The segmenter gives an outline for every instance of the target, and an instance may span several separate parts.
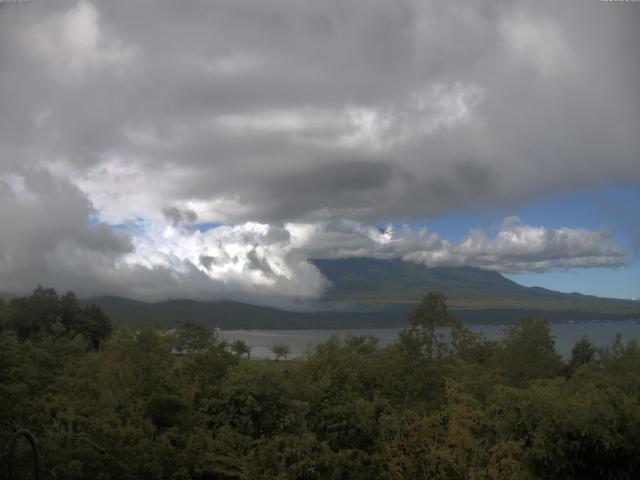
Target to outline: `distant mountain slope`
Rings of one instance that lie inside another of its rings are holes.
[[[412,306],[405,305],[392,309],[383,309],[375,311],[343,311],[293,312],[234,302],[201,302],[186,300],[171,300],[154,303],[139,302],[117,297],[99,297],[85,300],[84,302],[98,305],[111,317],[117,326],[128,325],[138,328],[145,325],[160,328],[174,328],[186,321],[192,321],[228,329],[324,329],[400,327],[407,324],[407,314]],[[570,310],[549,310],[508,308],[458,309],[452,308],[451,312],[456,318],[471,323],[510,324],[523,317],[530,316],[543,316],[555,322],[605,320],[619,320],[639,317],[626,314],[604,314]]]
[[[130,325],[135,326],[148,325],[160,328],[173,328],[186,321],[194,321],[227,329],[304,329],[376,327],[397,326],[406,324],[406,315],[397,311],[358,312],[350,311],[336,311],[298,312],[283,310],[231,301],[203,302],[188,300],[170,300],[151,303],[141,302],[119,297],[97,297],[85,300],[84,302],[98,305],[111,317],[116,325]]]
[[[626,300],[602,298],[574,293],[561,293],[538,287],[524,287],[496,272],[467,267],[448,267],[428,268],[422,265],[398,260],[379,260],[368,258],[317,260],[313,261],[332,285],[327,291],[323,302],[329,304],[343,304],[356,306],[416,304],[427,291],[438,290],[447,296],[450,307],[456,309],[498,309],[503,308],[545,310],[570,310],[609,314],[632,314],[640,311],[640,303]]]
[[[429,291],[436,290],[446,293],[452,313],[461,320],[479,323],[511,323],[524,316],[536,315],[547,317],[554,321],[579,321],[640,318],[640,303],[630,301],[556,292],[538,287],[524,287],[495,272],[472,268],[427,268],[421,265],[395,260],[377,260],[366,258],[341,260],[314,260],[315,264],[332,284],[321,301],[317,303],[318,312],[295,312],[228,301],[214,302],[201,302],[186,300],[170,300],[154,303],[140,302],[117,297],[103,297],[86,300],[100,306],[119,324],[125,323],[134,325],[149,324],[165,327],[175,327],[187,319],[231,329],[366,328],[405,325],[408,311]]]

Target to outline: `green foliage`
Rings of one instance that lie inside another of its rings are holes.
[[[215,344],[217,340],[216,333],[209,327],[195,322],[187,321],[178,330],[176,336],[176,349],[184,353],[192,353],[204,350]]]
[[[570,359],[568,363],[568,373],[571,375],[580,367],[596,361],[598,357],[597,353],[597,349],[587,337],[583,337],[577,341],[572,349]]]
[[[446,298],[442,293],[430,292],[414,310],[409,314],[409,326],[400,333],[400,345],[410,356],[430,360],[448,355],[450,348],[450,343],[447,337],[450,333],[447,329],[452,327],[454,320],[448,312]]]
[[[295,432],[304,423],[303,416],[306,409],[304,404],[289,397],[284,376],[280,371],[262,365],[247,363],[243,363],[229,373],[219,388],[217,394],[211,398],[207,408],[210,424],[215,427],[227,425],[242,434],[255,438],[281,433]]]
[[[521,321],[506,330],[501,346],[501,350],[498,355],[498,365],[502,367],[505,373],[506,382],[511,385],[523,387],[532,380],[543,378],[552,378],[561,374],[565,367],[562,357],[555,351],[555,342],[551,335],[548,321],[544,319],[528,318]]]
[[[0,332],[9,327],[10,312],[7,304],[0,296]]]
[[[275,357],[276,361],[278,361],[283,358],[286,359],[290,352],[290,349],[288,345],[284,344],[275,344],[270,347],[271,351]]]
[[[230,346],[232,351],[237,355],[241,357],[246,355],[249,360],[251,357],[251,347],[242,340],[235,340]]]
[[[58,325],[62,325],[64,333],[72,337],[82,335],[94,350],[98,349],[102,341],[112,333],[112,327],[110,319],[100,308],[94,305],[82,306],[73,292],[68,292],[59,297],[55,290],[38,286],[30,296],[14,298],[6,306],[0,305],[0,331],[3,325],[13,330],[22,339],[35,339],[40,335],[51,334],[56,327],[61,334]]]
[[[527,468],[536,478],[555,479],[578,478],[636,478],[640,473],[639,448],[640,430],[640,411],[636,397],[632,397],[606,383],[605,376],[566,379],[558,378],[537,383],[524,390],[504,387],[497,390],[492,402],[492,408],[499,434],[523,445],[523,460]]]
[[[149,329],[121,329],[108,334],[101,312],[79,305],[73,294],[58,295],[40,287],[32,296],[0,304],[0,447],[17,428],[29,428],[39,440],[43,478],[85,479],[262,480],[271,479],[511,479],[632,479],[640,477],[640,347],[617,336],[609,347],[597,351],[586,338],[577,342],[567,366],[557,354],[545,320],[525,319],[507,331],[501,342],[489,342],[469,331],[449,314],[443,294],[429,294],[411,315],[409,324],[397,343],[383,348],[372,336],[332,338],[310,350],[303,360],[282,362],[248,360],[248,348],[242,343],[227,344],[208,328],[187,321],[172,335]],[[16,459],[26,467],[28,456]]]

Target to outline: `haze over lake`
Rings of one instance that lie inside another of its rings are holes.
[[[289,359],[302,356],[310,347],[324,342],[333,336],[343,338],[350,335],[355,336],[370,334],[376,336],[380,341],[380,345],[386,345],[396,341],[401,328],[373,328],[371,329],[329,329],[307,330],[226,330],[222,332],[223,338],[230,341],[242,340],[252,348],[251,353],[252,358],[273,358],[270,347],[276,344],[286,344],[290,349]],[[622,335],[623,342],[640,338],[640,321],[624,321],[596,322],[583,323],[551,324],[550,328],[556,342],[556,350],[565,358],[569,358],[573,344],[582,337],[586,336],[597,346],[609,346],[618,332]],[[472,331],[481,333],[488,339],[500,339],[506,327],[502,325],[467,325]]]

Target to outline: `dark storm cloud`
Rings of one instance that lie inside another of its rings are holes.
[[[89,225],[88,221],[93,211],[85,196],[74,186],[45,172],[18,170],[0,177],[0,275],[3,291],[24,291],[26,285],[32,286],[34,281],[51,285],[76,285],[79,291],[96,293],[97,282],[94,276],[107,265],[110,271],[116,260],[132,251],[132,246],[127,238],[116,234],[104,224]]]
[[[372,208],[371,204],[365,200],[376,198],[380,191],[386,188],[391,180],[392,168],[389,164],[366,161],[356,161],[346,160],[333,162],[299,171],[295,171],[284,173],[278,178],[271,180],[273,184],[270,188],[273,192],[279,192],[278,195],[271,194],[265,196],[263,205],[275,206],[267,202],[281,202],[277,209],[281,214],[280,221],[302,216],[306,213],[314,212],[321,209],[325,215],[333,210],[341,211],[351,205],[358,207]]]
[[[636,129],[639,121],[637,30],[640,9],[593,2],[509,2],[505,3],[375,2],[115,2],[104,4],[61,2],[54,5],[35,2],[2,10],[2,25],[4,149],[30,162],[68,161],[82,178],[120,158],[137,166],[136,177],[156,181],[147,210],[161,210],[160,199],[176,204],[199,200],[201,221],[268,220],[319,214],[374,217],[434,215],[452,210],[522,200],[540,195],[640,178]],[[332,185],[341,184],[341,192],[362,190],[362,183],[373,178],[381,183],[367,195],[332,195]],[[379,179],[384,168],[405,173],[386,183]],[[356,176],[352,161],[336,162],[335,158],[364,158]],[[303,181],[304,188],[282,188],[287,179]],[[205,207],[232,201],[239,209]],[[89,194],[113,195],[95,184]],[[123,217],[139,214],[134,208],[116,213]],[[490,177],[501,180],[487,187]]]
[[[483,210],[551,194],[640,181],[640,95],[640,58],[637,54],[640,7],[606,2],[540,2],[339,1],[119,1],[107,2],[70,1],[5,4],[0,11],[0,178],[10,178],[19,168],[49,170],[52,179],[28,188],[36,198],[48,195],[46,183],[64,176],[82,211],[69,226],[65,209],[51,209],[42,222],[10,214],[21,201],[18,192],[6,193],[3,220],[18,246],[21,234],[45,238],[48,224],[65,226],[75,233],[55,248],[40,239],[33,249],[75,251],[65,268],[79,262],[78,251],[102,257],[112,285],[122,274],[146,296],[144,283],[172,271],[173,278],[157,284],[176,289],[175,278],[190,278],[205,292],[208,272],[226,278],[233,272],[256,271],[250,281],[289,291],[287,276],[311,279],[306,292],[316,291],[321,282],[288,247],[286,222],[331,224],[345,218],[358,222],[430,217],[453,211]],[[165,255],[152,255],[133,239],[133,258],[101,222],[159,224],[156,241],[169,241],[165,227],[179,230],[194,221],[241,226],[253,233],[251,222],[274,225],[269,234],[282,235],[281,239],[259,237],[291,270],[261,263],[265,253],[256,250],[250,258],[221,248],[218,259],[205,252],[171,253],[172,244],[150,243]],[[505,256],[489,257],[485,248],[480,255],[460,254],[464,261],[499,269],[556,268],[563,262],[544,263],[544,251],[536,265],[517,256],[508,267]],[[3,260],[23,276],[37,278],[31,259],[3,247]],[[597,252],[573,263],[578,266],[620,265],[620,252]],[[566,250],[557,254],[566,259],[574,255]]]

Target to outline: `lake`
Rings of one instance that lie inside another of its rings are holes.
[[[290,349],[290,358],[300,357],[312,346],[324,342],[332,336],[343,338],[349,335],[361,335],[370,334],[376,336],[383,346],[393,342],[397,339],[400,328],[373,328],[371,329],[329,329],[307,330],[225,330],[221,332],[223,337],[228,341],[242,340],[252,348],[251,352],[252,358],[272,358],[270,347],[276,344],[286,344]],[[557,351],[567,359],[575,342],[583,336],[587,336],[597,346],[609,345],[617,333],[621,333],[624,342],[634,338],[640,340],[640,323],[636,321],[622,321],[598,322],[564,324],[551,324],[551,333],[555,338]],[[481,333],[488,339],[497,339],[501,337],[506,326],[501,325],[468,325],[473,331]]]

